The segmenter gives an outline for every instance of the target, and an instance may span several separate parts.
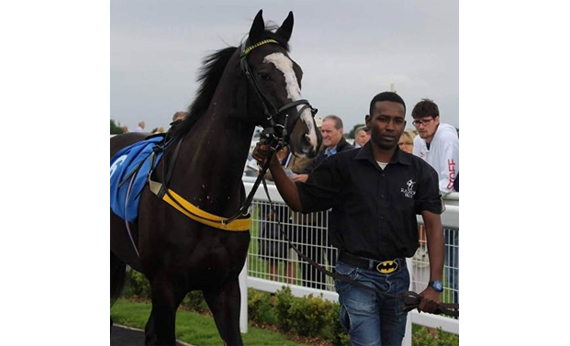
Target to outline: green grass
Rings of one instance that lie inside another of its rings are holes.
[[[203,346],[209,345],[216,346],[224,344],[218,334],[213,317],[201,315],[194,312],[184,311],[178,310],[176,320],[176,338],[189,344]],[[147,303],[136,302],[119,299],[111,310],[111,316],[115,323],[135,328],[144,329],[151,310],[151,305]],[[287,339],[284,335],[266,330],[249,326],[247,334],[241,334],[245,345],[301,345]]]

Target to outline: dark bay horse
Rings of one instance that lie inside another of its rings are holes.
[[[199,79],[201,84],[187,118],[173,127],[171,135],[180,145],[168,147],[151,176],[153,181],[161,182],[199,210],[226,219],[236,214],[246,197],[241,179],[254,128],[259,125],[285,138],[294,152],[300,156],[314,157],[322,139],[313,118],[314,112],[308,101],[301,99],[300,86],[303,71],[289,56],[288,42],[293,28],[293,16],[291,12],[280,27],[274,31],[265,27],[261,10],[255,18],[246,41],[239,47],[229,47],[218,51],[205,59]],[[240,291],[237,278],[244,265],[250,240],[249,229],[229,230],[195,221],[154,194],[147,183],[140,195],[139,213],[136,222],[127,224],[111,210],[111,301],[119,296],[124,281],[126,264],[145,274],[151,284],[152,298],[152,310],[145,329],[146,345],[175,345],[175,312],[188,291],[202,290],[214,317],[221,337],[227,345],[243,345],[239,329]],[[144,134],[130,133],[111,138],[111,157],[121,149],[145,138]],[[174,164],[173,169],[163,170],[163,166]],[[135,236],[132,242],[127,227]]]

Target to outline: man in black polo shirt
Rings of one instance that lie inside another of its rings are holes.
[[[384,92],[375,96],[370,103],[370,115],[366,115],[366,126],[371,129],[371,139],[363,148],[339,153],[329,158],[313,171],[306,183],[293,183],[286,175],[277,160],[272,160],[270,167],[274,180],[281,195],[292,209],[307,212],[331,209],[339,225],[330,236],[332,242],[340,251],[336,271],[368,286],[387,292],[398,294],[408,291],[409,279],[405,258],[413,256],[418,246],[418,239],[416,214],[421,214],[425,223],[430,260],[430,285],[421,293],[422,299],[420,310],[434,313],[440,301],[444,254],[443,234],[440,216],[442,206],[439,192],[437,172],[423,160],[398,149],[398,141],[406,126],[404,101],[396,93]],[[351,344],[382,345],[400,345],[404,336],[407,314],[402,312],[403,302],[358,287],[342,281],[335,281],[341,307],[340,322],[350,335]],[[252,155],[258,160],[264,162],[268,151],[266,145],[258,145]]]

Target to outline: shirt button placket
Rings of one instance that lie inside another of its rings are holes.
[[[379,204],[379,212],[378,210],[380,220],[384,220],[385,219],[384,215],[383,215],[385,211],[384,208],[386,207],[385,196],[384,192],[386,183],[385,178],[385,174],[383,170],[381,174],[381,179],[379,180],[378,189],[378,195],[380,199]]]

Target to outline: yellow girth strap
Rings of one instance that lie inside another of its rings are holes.
[[[243,219],[239,218],[228,224],[226,222],[228,219],[211,214],[198,208],[190,203],[170,189],[168,189],[168,194],[166,193],[162,196],[162,200],[169,204],[183,214],[192,219],[205,225],[219,229],[229,231],[249,231],[251,224],[251,216]],[[148,180],[150,189],[155,195],[159,196],[159,192],[163,184],[153,181],[149,178]],[[176,202],[170,198],[169,193],[176,201]],[[184,207],[183,209],[180,205]]]

